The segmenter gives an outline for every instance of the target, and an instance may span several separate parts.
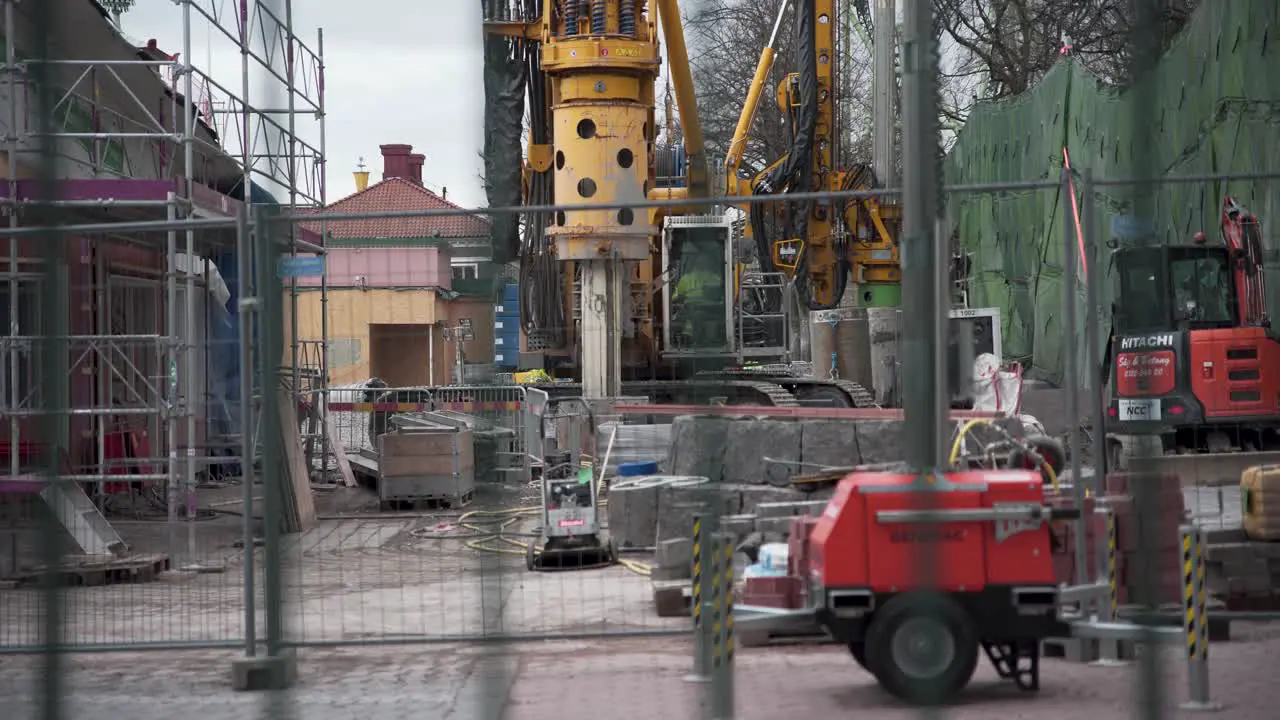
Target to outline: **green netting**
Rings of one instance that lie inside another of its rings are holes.
[[[944,164],[949,185],[1056,179],[1061,174],[1063,146],[1069,150],[1079,192],[1079,173],[1088,167],[1096,178],[1116,179],[1280,171],[1280,45],[1280,6],[1272,0],[1216,0],[1203,4],[1146,82],[1156,84],[1159,105],[1150,112],[1154,127],[1134,128],[1129,92],[1108,87],[1072,61],[1060,62],[1035,88],[1015,99],[975,107]],[[1081,373],[1087,366],[1083,353],[1084,287],[1077,286],[1078,326],[1066,329],[1062,322],[1064,213],[1071,213],[1070,199],[1056,189],[953,197],[951,205],[963,249],[974,254],[969,303],[974,306],[1002,308],[1006,357],[1024,362],[1034,376],[1061,383],[1065,348],[1079,353]],[[1238,180],[1158,186],[1152,224],[1162,242],[1185,241],[1198,230],[1216,234],[1223,194],[1231,194],[1260,216],[1269,259],[1268,286],[1272,311],[1280,308],[1280,232],[1280,182]],[[1094,202],[1102,239],[1107,241],[1113,217],[1130,212],[1128,188],[1101,187]],[[1149,133],[1154,140],[1155,168],[1135,168],[1133,158],[1135,133]],[[1110,308],[1112,292],[1110,277],[1101,283],[1102,308]]]

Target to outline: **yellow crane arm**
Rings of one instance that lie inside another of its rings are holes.
[[[696,104],[693,78],[677,0],[656,0],[656,7],[667,49],[668,64],[681,122],[688,167],[688,197],[707,197],[709,188],[705,160],[705,142]]]
[[[772,67],[775,56],[775,45],[785,13],[789,4],[789,0],[784,0],[781,4],[770,36],[762,52],[740,114],[725,161],[727,194],[735,194],[738,187],[737,176],[745,150],[747,138],[757,112],[761,93]]]

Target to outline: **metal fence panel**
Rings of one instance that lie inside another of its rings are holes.
[[[1134,3],[1132,88],[1102,94],[1067,40],[1059,63],[1014,103],[976,106],[946,159],[939,160],[937,16],[955,3],[907,1],[902,30],[902,188],[787,194],[797,215],[826,224],[846,202],[900,206],[904,310],[878,307],[867,360],[881,409],[839,375],[840,358],[793,358],[787,329],[801,283],[760,283],[785,274],[735,266],[756,213],[715,220],[727,262],[724,294],[744,307],[674,317],[672,257],[596,273],[627,245],[628,230],[567,265],[552,249],[557,232],[709,203],[648,188],[688,158],[663,152],[631,201],[583,205],[600,188],[581,177],[546,208],[559,167],[551,146],[530,142],[529,206],[408,212],[330,213],[325,188],[323,37],[302,38],[288,0],[180,0],[182,51],[129,47],[115,3],[1,1],[0,127],[7,184],[0,241],[0,685],[0,717],[152,717],[184,712],[406,713],[586,717],[773,717],[782,713],[898,712],[876,688],[910,643],[886,643],[901,598],[927,598],[923,624],[978,603],[965,583],[934,593],[940,581],[977,569],[947,566],[944,548],[958,536],[918,531],[949,516],[984,553],[1025,531],[1044,541],[1055,583],[1043,582],[1071,635],[1033,643],[1046,668],[1041,692],[999,702],[1028,719],[1135,712],[1148,719],[1224,707],[1261,718],[1280,702],[1264,669],[1275,648],[1277,553],[1242,528],[1264,536],[1280,439],[1263,410],[1225,432],[1192,422],[1175,434],[1108,435],[1134,412],[1158,412],[1169,426],[1207,400],[1151,399],[1148,385],[1178,366],[1196,387],[1220,381],[1265,409],[1274,355],[1251,356],[1218,335],[1137,359],[1105,344],[1120,309],[1111,246],[1157,247],[1214,234],[1228,195],[1260,215],[1260,252],[1236,251],[1222,271],[1261,260],[1229,302],[1259,310],[1242,324],[1263,343],[1275,338],[1256,301],[1276,298],[1275,263],[1280,158],[1275,151],[1274,2],[1206,0],[1161,61],[1154,28],[1172,20],[1156,0]],[[973,307],[999,307],[1002,360],[1020,360],[1031,380],[1061,384],[1058,405],[1021,407],[1044,422],[1023,424],[984,409],[946,413],[946,396],[968,377],[951,370],[940,314],[948,289]],[[522,225],[518,298],[456,263],[414,223],[428,218],[466,226],[465,241]],[[954,470],[989,469],[997,459],[1044,477],[1034,507],[934,507]],[[839,551],[915,587],[824,587],[833,574],[809,566],[819,525],[856,506],[868,521]],[[237,97],[193,64],[192,26],[201,22],[245,64]],[[836,495],[848,475],[885,471],[913,484],[910,508]],[[677,48],[675,3],[590,3],[593,36],[639,7]],[[548,370],[592,342],[600,367],[576,367],[581,385],[517,372],[524,351],[548,353]],[[775,640],[827,640],[845,612],[874,629],[830,653],[782,649]],[[788,251],[865,253],[842,218],[827,237],[777,238]],[[1239,329],[1196,299],[1172,310],[1186,331]],[[851,4],[809,0],[799,26],[836,21],[852,41]],[[234,688],[283,690],[261,705],[208,688],[231,650]],[[650,345],[676,325],[689,346],[751,345],[715,357]],[[487,1],[488,28],[524,36],[523,14]],[[873,530],[905,549],[898,564],[864,553]],[[924,706],[946,693],[902,680],[895,694]],[[411,224],[391,242],[343,223]],[[654,144],[653,119],[628,106],[637,140]],[[990,641],[977,681],[1005,679]],[[632,147],[608,147],[621,168],[644,172]],[[555,131],[622,142],[588,123]],[[1220,644],[1215,634],[1231,620],[1249,641]],[[463,649],[430,654],[391,648],[432,643]],[[780,198],[757,196],[742,201],[773,215]],[[1135,394],[1111,405],[1113,388],[1132,379]],[[1049,6],[1019,5],[1050,28]],[[968,270],[943,278],[948,251]],[[621,397],[582,397],[615,382]],[[893,4],[879,3],[880,22],[892,26]],[[1184,290],[1217,276],[1190,272]]]

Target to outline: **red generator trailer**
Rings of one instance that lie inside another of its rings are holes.
[[[913,703],[931,705],[945,702],[968,685],[983,651],[1001,676],[1030,692],[1039,689],[1040,640],[1070,635],[1070,627],[1060,619],[1060,593],[1051,552],[1050,520],[1080,517],[1078,510],[1047,506],[1041,473],[1021,470],[971,470],[924,478],[910,474],[876,472],[854,473],[844,479],[810,533],[807,548],[808,604],[818,624],[836,640],[847,644],[854,659],[889,692]]]

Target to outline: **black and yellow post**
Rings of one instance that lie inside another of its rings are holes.
[[[705,511],[695,511],[691,534],[692,554],[691,566],[692,583],[690,588],[689,609],[694,621],[694,673],[686,678],[688,683],[710,683],[710,627],[707,622],[708,591],[714,592],[708,583],[714,552],[709,546],[717,523]]]
[[[1105,573],[1106,595],[1099,604],[1099,620],[1106,623],[1116,622],[1118,615],[1118,582],[1117,561],[1118,537],[1115,512],[1111,507],[1097,509],[1104,515],[1106,534],[1106,543],[1102,550],[1101,565]],[[1113,638],[1104,638],[1099,640],[1099,656],[1098,665],[1124,665],[1120,651],[1120,640]]]
[[[733,666],[734,648],[733,624],[734,582],[733,556],[735,549],[734,537],[728,533],[717,533],[715,539],[715,569],[716,581],[714,589],[712,673],[710,720],[731,720],[734,716],[734,670]]]
[[[1118,585],[1117,562],[1118,538],[1115,511],[1108,510],[1106,514],[1107,542],[1106,561],[1108,589],[1107,606],[1107,621],[1116,619],[1118,612]]]
[[[1208,647],[1207,594],[1201,532],[1197,527],[1185,526],[1180,531],[1183,577],[1183,616],[1185,647],[1188,671],[1188,700],[1179,707],[1185,710],[1212,711],[1221,709],[1221,705],[1211,701],[1208,665]]]

